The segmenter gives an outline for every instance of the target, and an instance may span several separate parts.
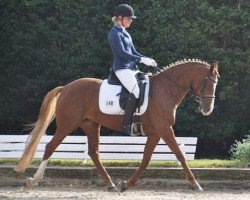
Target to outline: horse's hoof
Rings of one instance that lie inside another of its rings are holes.
[[[126,181],[122,181],[124,182],[119,182],[117,186],[120,192],[123,192],[127,190],[126,185]]]
[[[33,180],[33,178],[27,178],[26,183],[26,188],[28,189],[32,189],[33,187],[34,186],[39,184],[35,183],[34,185]]]
[[[201,186],[197,183],[193,185],[191,185],[191,189],[198,192],[203,192],[203,190]]]
[[[119,191],[116,186],[112,186],[108,187],[108,192],[118,192]]]

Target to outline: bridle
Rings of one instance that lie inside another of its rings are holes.
[[[213,82],[209,84],[216,84],[219,82],[215,80],[215,79],[210,76],[209,77],[210,72],[210,68],[208,72],[206,75],[201,82],[201,83],[197,90],[195,91],[191,89],[189,89],[194,95],[195,93],[195,100],[200,103],[201,103],[202,99],[210,98],[213,99],[215,98],[215,95],[205,95],[203,94],[206,88],[209,83],[209,79],[210,80]]]

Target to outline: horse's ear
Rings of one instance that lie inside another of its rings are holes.
[[[219,66],[219,62],[218,61],[214,62],[212,65],[211,63],[211,68],[210,69],[212,73],[218,73],[216,74],[220,77],[218,70]]]

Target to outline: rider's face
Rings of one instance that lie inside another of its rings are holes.
[[[130,17],[120,17],[120,20],[122,24],[125,28],[128,28],[132,22],[132,18]]]
[[[130,17],[124,17],[123,20],[124,18],[123,22],[124,21],[125,28],[128,28],[132,22],[132,18]]]

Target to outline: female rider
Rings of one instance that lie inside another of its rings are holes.
[[[126,30],[131,24],[133,19],[138,18],[134,14],[133,8],[126,4],[122,4],[116,7],[114,12],[114,16],[112,19],[114,25],[109,32],[108,36],[108,40],[113,54],[113,60],[112,69],[117,77],[123,85],[130,93],[129,97],[126,103],[125,112],[125,120],[123,128],[125,134],[131,135],[131,128],[132,118],[136,108],[136,101],[139,96],[139,89],[137,81],[135,77],[136,63],[139,62],[149,66],[157,67],[157,62],[153,59],[146,57],[141,54],[137,52],[133,44],[132,39],[130,35]]]

